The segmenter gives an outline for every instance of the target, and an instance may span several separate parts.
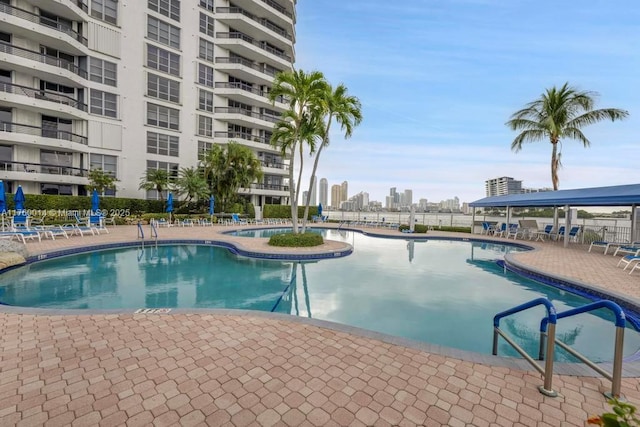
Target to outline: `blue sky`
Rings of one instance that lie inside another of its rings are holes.
[[[414,203],[421,197],[436,202],[456,196],[466,203],[484,197],[484,180],[506,175],[523,181],[524,187],[551,187],[550,170],[551,145],[547,141],[526,145],[520,153],[513,153],[509,147],[516,134],[504,126],[510,115],[551,87],[568,83],[580,89],[598,92],[596,108],[616,107],[629,111],[630,117],[622,122],[602,122],[583,130],[593,145],[587,149],[574,140],[563,141],[560,189],[640,183],[640,3],[636,0],[603,1],[493,0],[414,0],[402,2],[382,0],[299,0],[297,8],[296,69],[322,71],[332,84],[343,83],[362,101],[364,120],[348,141],[335,131],[329,148],[323,152],[317,177],[329,179],[329,186],[348,180],[350,196],[360,191],[368,191],[372,200],[384,201],[390,187],[413,189]]]

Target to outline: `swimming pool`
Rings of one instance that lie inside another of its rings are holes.
[[[266,238],[268,238],[274,235],[292,232],[292,227],[286,228],[272,228],[256,229],[234,230],[223,234],[227,234],[239,237]],[[326,231],[329,229],[323,228],[317,228],[307,227],[306,231],[311,232],[323,234],[323,236],[326,236]]]
[[[304,263],[251,259],[236,256],[226,249],[213,246],[183,245],[117,249],[74,255],[31,264],[0,275],[0,301],[6,304],[30,307],[86,309],[191,308],[232,308],[269,311],[332,321],[429,343],[487,354],[491,353],[492,318],[498,312],[540,296],[547,296],[560,311],[587,303],[585,299],[504,271],[495,261],[506,253],[523,249],[489,243],[437,240],[409,241],[401,239],[382,239],[342,230],[325,230],[326,238],[348,242],[354,246],[354,253],[348,257]],[[608,312],[601,317],[585,314],[558,323],[558,336],[595,361],[610,360],[613,347],[613,324],[605,319]],[[533,354],[537,354],[539,322],[545,312],[541,309],[521,313],[502,323],[507,332]],[[640,336],[629,328],[625,337],[625,355],[634,354],[640,347]],[[502,341],[499,354],[515,354]],[[574,360],[559,350],[559,360]]]

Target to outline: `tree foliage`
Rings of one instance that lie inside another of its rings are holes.
[[[115,189],[116,187],[115,183],[118,181],[111,173],[103,171],[100,167],[95,169],[91,169],[88,174],[89,184],[90,188],[93,188],[97,190],[99,194],[104,195],[104,192],[108,189]]]
[[[209,188],[201,170],[193,167],[189,168],[181,168],[179,174],[178,178],[173,186],[174,190],[178,196],[186,196],[186,201],[189,202],[193,200],[197,201],[208,198],[210,193]]]
[[[586,147],[590,147],[590,142],[581,130],[586,126],[608,119],[612,121],[623,119],[629,115],[627,111],[613,108],[601,109],[594,109],[594,99],[598,93],[587,91],[579,91],[566,83],[560,88],[553,87],[547,90],[536,100],[529,103],[522,109],[514,113],[506,124],[511,130],[521,131],[511,143],[512,150],[516,152],[522,150],[522,144],[541,141],[548,139],[552,145],[551,166],[551,177],[554,190],[558,190],[559,186],[558,170],[561,165],[561,144],[563,139],[576,139]]]
[[[163,169],[148,169],[142,177],[138,188],[148,191],[152,190],[156,190],[159,196],[162,201],[164,200],[164,196],[163,192],[169,188],[169,175],[167,171]]]

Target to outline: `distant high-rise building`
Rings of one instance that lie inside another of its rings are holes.
[[[348,198],[348,183],[347,181],[343,181],[341,185],[341,201],[346,201]]]
[[[340,206],[340,202],[342,201],[341,190],[341,186],[336,184],[331,187],[331,207],[337,210]]]
[[[300,204],[305,207],[307,198],[308,194],[308,191],[303,191],[302,195],[302,199]],[[310,206],[314,204],[312,203],[310,203]]]
[[[485,181],[486,196],[488,197],[512,194],[522,194],[522,182],[514,179],[510,177],[500,177]]]
[[[394,206],[391,207],[396,207],[395,205],[399,204],[400,202],[400,195],[397,191],[397,189],[396,187],[392,187],[391,189],[390,187],[390,195],[393,199]]]
[[[426,211],[428,207],[428,199],[421,198],[419,201],[418,208],[421,210]]]
[[[323,206],[327,207],[328,205],[328,182],[326,178],[322,178],[321,180],[320,178],[319,191],[319,201]]]
[[[405,189],[404,194],[404,203],[406,206],[410,206],[413,204],[412,197],[412,190],[410,189]]]
[[[393,209],[394,207],[394,198],[391,194],[390,196],[386,196],[385,201],[385,208],[388,209]]]

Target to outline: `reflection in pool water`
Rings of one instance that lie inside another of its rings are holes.
[[[121,249],[81,254],[32,264],[0,276],[0,301],[7,304],[34,307],[89,309],[176,307],[187,308],[231,308],[270,311],[332,321],[425,342],[484,353],[491,352],[492,318],[496,313],[540,296],[547,296],[560,311],[588,303],[584,298],[505,272],[495,261],[507,252],[521,249],[497,244],[434,240],[416,241],[376,238],[346,231],[326,230],[326,238],[345,241],[355,246],[354,253],[348,257],[307,263],[249,259],[236,256],[221,247],[187,245]],[[610,360],[613,347],[614,326],[606,320],[610,314],[603,310],[597,316],[586,314],[558,322],[558,336],[594,360]],[[501,323],[508,333],[533,354],[537,354],[539,323],[545,312],[541,307],[516,315]],[[625,354],[634,353],[640,346],[640,336],[629,329],[625,337]],[[507,344],[501,342],[500,354],[514,354]],[[559,360],[570,360],[569,356],[559,351]]]

